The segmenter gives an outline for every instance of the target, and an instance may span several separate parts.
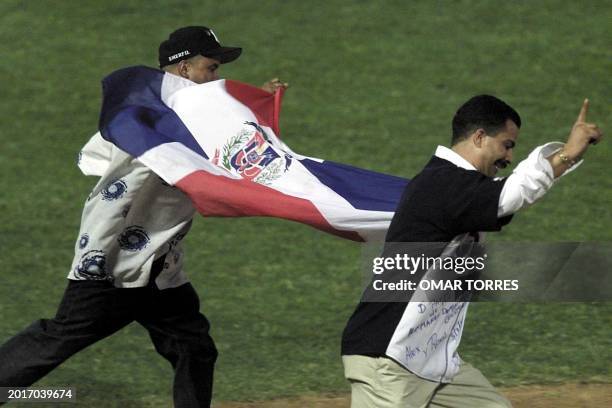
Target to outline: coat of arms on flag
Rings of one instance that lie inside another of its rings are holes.
[[[224,167],[229,170],[234,170],[242,177],[261,184],[268,185],[272,181],[280,177],[282,173],[288,169],[291,163],[291,156],[287,154],[279,154],[271,145],[265,131],[256,123],[247,121],[244,123],[250,127],[241,130],[237,135],[233,137],[224,145],[221,159]],[[215,154],[214,162],[218,161],[219,155]]]

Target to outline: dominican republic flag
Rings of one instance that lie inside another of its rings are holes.
[[[168,183],[177,187],[188,195],[202,215],[227,217],[264,216],[293,220],[345,238],[361,241],[383,238],[408,180],[346,165],[303,156],[292,151],[279,137],[279,114],[282,91],[272,94],[252,86],[229,80],[219,80],[203,84],[196,84],[181,77],[143,66],[120,69],[103,79],[103,102],[99,124],[102,137],[138,159]]]

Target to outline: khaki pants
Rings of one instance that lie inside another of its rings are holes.
[[[427,407],[452,408],[506,408],[511,407],[510,402],[496,391],[479,370],[466,363],[462,363],[460,370],[451,383],[443,384],[423,379],[410,372],[389,358],[379,358],[356,355],[342,356],[345,372],[345,376],[351,384],[351,408],[423,408]]]

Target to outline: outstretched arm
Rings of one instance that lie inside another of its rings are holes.
[[[604,135],[595,124],[587,123],[586,118],[588,107],[588,99],[583,104],[579,115],[571,131],[566,143],[553,142],[537,148],[526,159],[522,161],[507,179],[500,195],[498,210],[498,217],[508,216],[531,204],[543,196],[550,188],[556,179],[570,171],[580,161],[590,145],[598,143]]]

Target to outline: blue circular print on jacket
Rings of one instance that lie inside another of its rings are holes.
[[[84,249],[87,245],[89,242],[89,235],[86,233],[85,233],[79,238],[79,242],[78,244],[80,249]]]
[[[132,251],[139,251],[146,247],[150,241],[149,237],[143,228],[139,226],[130,226],[119,236],[118,240],[120,248],[125,250]]]
[[[102,199],[106,201],[110,201],[120,199],[127,191],[127,184],[123,180],[119,179],[110,183],[101,191]]]
[[[75,270],[76,276],[82,279],[93,280],[112,280],[112,277],[107,274],[106,267],[106,257],[103,251],[95,250],[91,250],[84,254],[81,258]]]

